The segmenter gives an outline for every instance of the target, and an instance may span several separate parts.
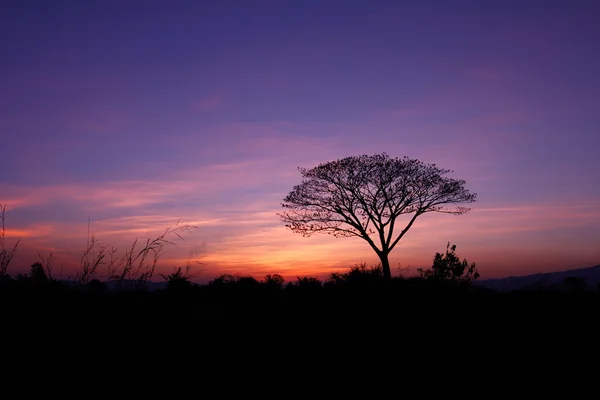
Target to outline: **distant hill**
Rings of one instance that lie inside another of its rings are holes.
[[[578,278],[584,280],[590,289],[597,289],[600,282],[600,264],[592,267],[562,271],[536,274],[524,276],[512,276],[504,278],[475,281],[476,285],[499,291],[507,291],[523,289],[550,288],[566,288],[565,282],[565,278]]]

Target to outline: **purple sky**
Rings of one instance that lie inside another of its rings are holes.
[[[79,259],[86,244],[88,215],[93,233],[100,243],[124,248],[136,238],[154,237],[180,218],[200,227],[163,253],[164,271],[196,259],[205,263],[200,276],[207,279],[223,273],[320,275],[362,262],[375,265],[377,258],[365,241],[318,236],[304,238],[287,230],[276,216],[283,198],[301,178],[297,166],[307,167],[346,156],[386,152],[392,156],[407,156],[454,170],[479,197],[471,212],[465,216],[423,215],[391,254],[392,266],[430,266],[435,252],[444,250],[447,241],[457,244],[457,254],[477,263],[483,278],[590,266],[600,263],[600,3],[592,1],[210,1],[8,1],[0,8],[0,204],[6,204],[7,244],[22,239],[13,267],[25,269],[38,255],[53,253],[67,269]]]

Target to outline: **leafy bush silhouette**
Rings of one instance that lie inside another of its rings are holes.
[[[296,282],[289,282],[286,286],[286,288],[291,289],[295,288],[312,291],[317,290],[322,288],[322,283],[318,278],[312,277],[298,277]]]
[[[236,274],[224,274],[209,282],[206,289],[211,293],[215,294],[218,296],[224,296],[229,301],[235,302],[243,298],[243,299],[248,300],[257,296],[249,296],[252,295],[256,295],[261,287],[261,284],[256,279],[251,276],[246,276],[238,273]]]
[[[432,268],[425,270],[419,267],[417,270],[421,278],[432,280],[447,280],[467,285],[471,284],[474,280],[478,279],[480,275],[474,262],[470,266],[466,259],[461,260],[455,253],[456,245],[452,245],[448,242],[445,254],[437,253],[434,257]]]
[[[237,279],[238,278],[234,275],[230,274],[222,274],[209,282],[208,285],[211,286],[224,286],[232,283],[236,281]]]
[[[225,274],[221,275],[213,280],[209,282],[209,286],[215,286],[219,287],[230,286],[230,287],[234,286],[238,288],[251,287],[258,287],[259,283],[256,279],[251,276],[246,276],[239,274]]]
[[[264,278],[262,283],[268,288],[272,289],[276,289],[278,290],[283,289],[283,286],[285,281],[283,277],[279,274],[267,274]]]
[[[255,289],[259,287],[259,282],[254,277],[250,276],[240,276],[235,283],[237,287],[251,289]]]
[[[178,267],[174,273],[166,275],[160,274],[163,279],[167,282],[167,290],[172,291],[178,291],[190,289],[192,287],[192,283],[189,279],[189,276],[187,272],[185,273],[183,272],[181,267]]]
[[[329,285],[333,284],[336,285],[347,285],[359,287],[363,287],[385,282],[383,269],[380,264],[373,267],[368,267],[365,262],[351,267],[349,271],[345,273],[336,272],[331,274],[328,281],[326,283]]]

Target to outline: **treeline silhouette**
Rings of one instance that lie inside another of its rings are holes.
[[[84,284],[49,279],[41,263],[35,263],[27,274],[3,278],[1,288],[3,350],[0,370],[3,384],[61,390],[78,387],[132,388],[138,390],[192,391],[210,398],[253,396],[277,398],[379,398],[411,391],[483,395],[529,391],[550,396],[595,387],[600,295],[595,291],[520,291],[500,293],[472,285],[471,281],[425,271],[420,277],[385,279],[380,267],[354,266],[345,272],[335,273],[323,282],[311,277],[300,277],[289,283],[276,273],[259,279],[243,275],[222,275],[203,285],[193,284],[181,268],[163,278],[168,282],[164,289],[149,291],[138,285],[115,290],[95,278]]]
[[[203,286],[191,282],[190,268],[179,268],[169,274],[159,274],[167,284],[163,289],[149,290],[163,244],[171,243],[165,236],[192,228],[187,224],[167,229],[163,235],[138,246],[137,240],[119,257],[115,249],[95,248],[93,239],[82,258],[80,271],[67,281],[54,278],[52,254],[31,265],[29,272],[11,276],[9,266],[19,245],[5,245],[4,220],[0,217],[0,389],[5,393],[60,395],[70,394],[89,395],[107,392],[112,396],[174,395],[178,393],[206,398],[386,398],[413,391],[490,398],[496,394],[519,393],[542,394],[544,398],[571,397],[575,391],[596,391],[600,294],[577,279],[566,279],[566,290],[528,290],[497,292],[472,284],[480,276],[475,265],[459,258],[449,242],[444,253],[436,253],[431,268],[418,270],[418,277],[388,277],[381,266],[358,265],[333,274],[323,281],[306,276],[287,282],[277,273],[258,279],[248,275],[221,275]]]

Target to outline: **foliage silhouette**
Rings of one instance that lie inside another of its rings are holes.
[[[361,264],[350,267],[349,271],[345,273],[336,272],[331,274],[327,283],[331,283],[339,285],[344,285],[363,286],[377,284],[381,284],[384,278],[383,268],[379,265],[372,267],[367,267],[366,263]]]
[[[191,288],[193,284],[190,280],[190,274],[189,272],[190,268],[189,263],[184,273],[181,267],[179,267],[172,273],[167,275],[161,274],[160,275],[167,283],[167,290],[178,291],[187,290]]]
[[[470,266],[466,259],[462,260],[455,254],[456,246],[455,244],[450,247],[450,243],[448,242],[445,254],[437,253],[434,257],[432,268],[425,270],[419,267],[417,270],[421,278],[436,280],[449,280],[454,282],[468,285],[479,278],[480,275],[474,262]]]
[[[37,284],[43,284],[48,282],[49,280],[48,276],[47,276],[43,265],[39,262],[36,262],[31,265],[30,270],[29,279],[30,277],[31,281]]]
[[[312,290],[317,290],[322,288],[322,283],[318,278],[312,277],[297,277],[297,281],[292,283],[292,282],[288,283],[288,287],[296,287],[301,289]]]
[[[475,201],[476,195],[465,188],[465,181],[445,177],[451,170],[442,169],[433,164],[426,164],[416,159],[405,158],[391,158],[385,153],[370,156],[366,155],[350,157],[321,164],[311,169],[299,168],[303,180],[283,199],[282,207],[286,209],[278,215],[290,230],[308,237],[316,233],[324,233],[339,237],[358,237],[366,241],[379,257],[385,279],[391,279],[389,254],[410,228],[418,216],[431,212],[437,212],[459,215],[470,211],[467,207],[446,208],[450,204],[470,203]],[[412,215],[401,230],[397,229],[402,215]],[[374,233],[377,239],[371,238]]]
[[[258,287],[259,283],[256,279],[251,276],[247,276],[237,273],[239,274],[223,274],[209,282],[209,285],[216,286],[234,286],[238,288]]]
[[[263,282],[266,285],[278,288],[283,288],[283,285],[285,281],[283,277],[279,274],[267,274],[264,278]]]

